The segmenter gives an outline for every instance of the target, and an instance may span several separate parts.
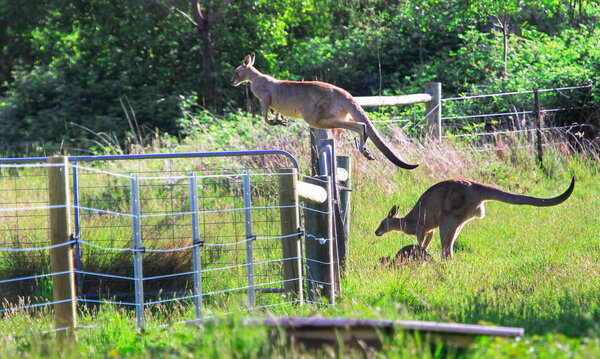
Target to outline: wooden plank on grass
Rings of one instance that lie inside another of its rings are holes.
[[[379,348],[381,344],[381,334],[390,335],[398,331],[405,331],[412,334],[419,333],[421,339],[436,343],[443,342],[452,347],[466,347],[478,336],[522,337],[524,333],[523,328],[452,323],[421,321],[406,321],[372,320],[341,318],[267,318],[257,321],[257,324],[280,329],[289,337],[310,347],[322,345],[336,345],[340,340],[347,344],[362,342],[372,347]]]

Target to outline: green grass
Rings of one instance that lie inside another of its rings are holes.
[[[398,202],[405,213],[411,208],[407,202],[414,202],[421,190],[407,183],[405,175],[398,174],[398,190],[381,199],[354,191],[353,234],[370,240],[354,241],[349,266],[352,270],[344,282],[345,296],[359,298],[358,303],[397,303],[396,313],[408,313],[412,319],[441,320],[445,318],[464,323],[490,322],[499,325],[524,327],[531,335],[557,332],[572,336],[585,336],[591,331],[597,334],[600,309],[597,299],[600,292],[600,247],[598,241],[599,220],[593,208],[598,208],[600,201],[598,181],[594,176],[579,176],[574,195],[561,206],[550,208],[519,207],[491,202],[486,204],[486,218],[469,222],[458,237],[454,260],[443,262],[439,260],[440,250],[439,237],[435,237],[429,251],[437,260],[426,265],[410,265],[400,270],[379,268],[373,259],[386,255],[392,255],[402,246],[416,242],[415,237],[392,232],[378,239],[372,234],[375,218],[383,219],[392,205]],[[563,191],[569,182],[562,178],[554,180],[545,179],[530,188],[527,193],[542,196],[551,196]],[[377,208],[360,205],[369,202],[388,203]]]
[[[407,337],[402,332],[385,339],[382,351],[365,353],[374,357],[397,358],[463,356],[482,358],[497,357],[545,357],[560,358],[600,356],[600,246],[598,209],[600,205],[600,186],[598,164],[581,155],[563,155],[549,150],[545,156],[546,171],[539,170],[531,151],[515,149],[500,153],[475,154],[460,143],[448,143],[440,146],[412,141],[410,147],[404,147],[403,157],[422,164],[416,171],[405,171],[394,168],[382,158],[372,163],[354,155],[350,248],[346,272],[342,280],[342,294],[336,306],[284,306],[258,311],[254,316],[312,316],[449,321],[523,327],[526,334],[521,340],[480,338],[467,351],[457,351],[445,346],[431,346],[420,338]],[[226,306],[208,305],[214,312],[206,313],[220,319],[201,327],[173,324],[193,317],[192,306],[182,303],[167,306],[158,306],[147,312],[149,330],[143,335],[136,334],[134,313],[130,310],[108,306],[90,308],[80,307],[79,325],[93,327],[78,329],[78,341],[57,345],[53,334],[41,334],[40,330],[52,329],[53,318],[47,309],[1,316],[0,357],[209,357],[237,357],[252,358],[275,357],[335,357],[338,353],[329,348],[316,353],[272,339],[266,329],[239,325],[244,313],[223,316]],[[415,237],[393,232],[377,238],[373,232],[393,204],[399,204],[402,214],[408,212],[422,192],[437,181],[452,177],[469,177],[514,192],[540,196],[552,196],[565,191],[573,174],[577,181],[573,197],[557,207],[540,208],[491,202],[486,203],[486,218],[470,221],[458,236],[453,260],[441,261],[439,235],[435,236],[429,250],[436,260],[425,265],[413,264],[400,268],[381,268],[378,263],[379,257],[394,254],[402,246],[415,243]],[[269,130],[269,138],[282,148],[291,147],[280,139],[287,129]],[[346,348],[341,351],[343,357],[365,357],[363,350]],[[294,154],[302,158],[307,155],[300,151]],[[155,327],[165,323],[174,323],[166,327]]]

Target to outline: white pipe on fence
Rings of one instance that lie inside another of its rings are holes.
[[[304,201],[312,203],[324,203],[327,199],[327,194],[326,189],[320,186],[301,181],[297,181],[297,186],[298,196]]]
[[[437,140],[441,140],[441,119],[442,97],[442,86],[440,82],[426,83],[425,89],[426,93],[392,96],[372,96],[354,97],[358,104],[363,107],[376,106],[388,106],[407,105],[421,103],[425,103],[429,130],[430,135]]]
[[[424,93],[420,94],[403,95],[395,96],[364,96],[354,97],[358,104],[363,107],[373,107],[388,106],[405,105],[430,102],[433,99],[431,95]]]

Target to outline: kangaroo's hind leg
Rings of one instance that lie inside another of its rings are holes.
[[[357,131],[359,135],[359,139],[355,138],[355,145],[360,152],[368,159],[370,160],[374,160],[373,156],[366,146],[366,142],[368,138],[366,134],[366,125],[362,123],[356,123],[362,127],[362,131]]]
[[[457,219],[453,218],[444,218],[441,222],[439,227],[440,231],[441,244],[442,248],[441,259],[453,258],[453,248],[456,238],[460,232],[462,228],[462,224]]]
[[[340,128],[350,130],[355,132],[359,135],[359,139],[355,139],[355,144],[358,150],[369,160],[374,160],[375,158],[365,146],[366,141],[368,138],[366,125],[363,123],[356,122],[351,119],[348,114],[341,114],[340,116],[336,116],[315,120],[308,116],[303,117],[310,125],[317,128],[327,129]]]

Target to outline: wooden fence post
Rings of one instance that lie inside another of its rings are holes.
[[[425,86],[425,92],[431,96],[432,100],[426,103],[426,114],[428,114],[428,122],[429,132],[432,137],[439,141],[441,140],[442,132],[441,126],[442,96],[442,90],[440,81],[433,83],[427,83]]]
[[[75,338],[76,316],[76,298],[74,280],[73,250],[71,245],[65,245],[69,240],[71,233],[70,196],[68,174],[68,158],[62,156],[48,157],[48,185],[50,233],[50,242],[53,247],[50,251],[51,257],[52,273],[62,273],[53,276],[53,294],[55,323],[56,329],[60,329],[59,337],[64,338],[66,334]]]
[[[539,101],[539,93],[538,89],[534,89],[534,101],[536,121],[536,126],[537,132],[536,130],[537,140],[537,151],[538,163],[540,168],[544,169],[543,160],[542,133],[541,127],[543,127]]]
[[[279,193],[281,233],[283,238],[281,239],[283,254],[283,268],[284,290],[286,297],[303,303],[301,243],[300,235],[299,200],[297,188],[297,172],[295,168],[289,169],[281,169],[278,171]]]
[[[306,178],[306,182],[324,187],[328,194],[327,199],[323,204],[306,203],[306,208],[304,212],[305,224],[305,249],[307,272],[307,281],[308,295],[311,300],[315,300],[315,295],[327,298],[331,304],[335,304],[333,243],[334,239],[333,232],[333,213],[331,183],[329,176],[318,176],[313,178]]]

